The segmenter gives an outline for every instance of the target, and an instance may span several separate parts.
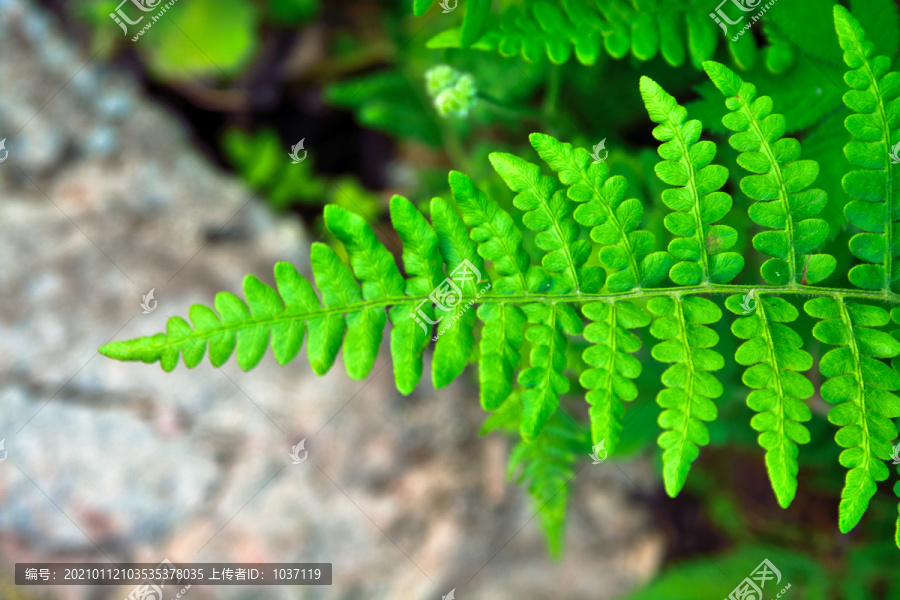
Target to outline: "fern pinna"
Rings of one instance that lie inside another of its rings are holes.
[[[714,373],[725,365],[713,326],[724,314],[710,296],[725,294],[724,308],[736,315],[730,330],[741,342],[734,359],[746,368],[747,401],[777,502],[787,508],[796,494],[799,446],[810,441],[808,400],[816,393],[808,342],[791,326],[803,310],[817,322],[811,334],[829,349],[819,360],[820,397],[833,405],[828,413],[847,473],[839,510],[839,528],[846,533],[859,522],[887,469],[900,411],[900,334],[884,329],[900,323],[900,309],[881,306],[898,303],[897,187],[890,156],[900,122],[900,78],[886,57],[876,56],[856,18],[837,5],[834,18],[847,65],[847,158],[857,168],[844,177],[847,219],[860,230],[848,244],[860,263],[849,270],[850,289],[818,286],[837,269],[835,257],[817,251],[828,235],[828,224],[816,217],[828,201],[826,193],[814,187],[819,165],[803,158],[799,141],[784,137],[785,122],[768,97],[720,63],[702,65],[724,96],[728,112],[723,121],[744,170],[739,189],[753,201],[747,214],[760,227],[751,244],[768,258],[759,269],[764,285],[731,284],[744,267],[744,257],[730,250],[737,238],[734,228],[717,223],[732,209],[725,168],[714,164],[716,145],[701,138],[702,125],[655,82],[643,77],[639,87],[660,144],[656,173],[667,186],[661,201],[671,210],[663,222],[672,236],[665,251],[657,249],[654,234],[641,228],[643,206],[627,195],[628,183],[584,150],[542,134],[531,135],[532,146],[554,176],[515,154],[494,153],[489,160],[514,194],[526,231],[519,230],[513,217],[461,172],[449,174],[453,203],[436,197],[429,205],[430,222],[410,201],[395,195],[390,204],[391,221],[403,244],[402,269],[362,217],[333,205],[325,209],[326,226],[347,248],[349,267],[326,244],[312,244],[311,259],[315,287],[288,262],[275,265],[276,291],[250,275],[243,281],[246,303],[231,293],[218,293],[213,309],[195,304],[186,319],[170,318],[166,333],[108,344],[100,352],[117,360],[159,361],[165,371],[175,369],[180,354],[187,367],[195,367],[207,351],[212,365],[221,366],[234,352],[241,369],[253,369],[269,346],[281,365],[294,360],[306,336],[308,361],[317,375],[330,370],[342,346],[345,369],[354,380],[366,377],[373,367],[388,319],[391,323],[390,348],[397,389],[408,395],[423,377],[423,355],[436,334],[430,374],[435,387],[447,386],[477,356],[482,407],[492,413],[484,429],[517,431],[521,436],[510,469],[521,467],[554,551],[559,551],[567,488],[579,456],[587,456],[591,445],[612,452],[620,441],[625,403],[636,399],[641,329],[657,340],[649,352],[666,365],[657,397],[665,490],[674,497],[684,486],[691,464],[711,438],[705,424],[715,419],[723,387]],[[566,369],[575,369],[589,405],[590,435],[559,404],[571,387]],[[580,362],[567,359],[570,341],[580,335],[589,343]],[[527,235],[541,253],[537,264],[526,249]]]
[[[659,55],[671,66],[679,67],[689,60],[698,69],[715,54],[724,30],[729,55],[739,69],[750,70],[760,61],[771,73],[782,74],[794,64],[796,53],[794,44],[780,29],[763,22],[762,33],[768,44],[759,50],[752,35],[734,35],[740,30],[734,29],[730,34],[723,18],[732,25],[743,24],[753,15],[762,16],[767,10],[765,3],[744,0],[739,11],[730,2],[726,7],[736,21],[726,15],[721,6],[705,0],[688,0],[674,4],[663,0],[563,0],[559,2],[528,0],[504,5],[501,14],[491,15],[491,0],[466,0],[461,26],[443,31],[427,42],[430,48],[470,48],[486,51],[495,51],[505,57],[520,56],[527,61],[539,62],[546,58],[554,64],[563,64],[574,58],[583,65],[594,65],[603,53],[614,59],[622,59],[630,54],[639,61],[649,61]],[[434,0],[413,0],[414,15],[422,15],[434,4]],[[451,6],[448,1],[440,6]]]

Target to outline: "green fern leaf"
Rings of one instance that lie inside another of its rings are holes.
[[[529,258],[522,246],[522,237],[510,216],[473,184],[470,178],[460,172],[451,172],[449,179],[454,198],[462,213],[465,224],[472,228],[470,236],[478,245],[476,250],[480,256],[493,262],[494,268],[500,276],[494,279],[492,291],[499,294],[509,294],[536,291],[544,287],[544,276],[540,269],[531,268]],[[494,410],[501,406],[513,390],[514,372],[520,361],[519,349],[523,346],[526,317],[521,308],[512,304],[489,305],[485,304],[479,307],[477,315],[485,324],[480,345],[482,360],[479,370],[481,404],[487,410]]]
[[[490,15],[491,0],[467,0],[465,13],[461,31],[461,45],[464,47],[469,47],[480,38],[487,24],[488,19]]]
[[[891,392],[900,390],[900,374],[877,359],[897,357],[900,352],[900,341],[885,332],[875,329],[889,323],[888,312],[879,307],[847,302],[839,298],[816,298],[805,303],[805,310],[810,316],[822,320],[813,328],[813,335],[821,342],[840,347],[829,351],[820,360],[819,371],[830,379],[821,386],[820,393],[823,399],[835,405],[829,412],[829,421],[841,428],[835,438],[838,444],[846,449],[840,455],[840,463],[850,470],[847,475],[839,509],[839,525],[842,532],[848,532],[858,523],[876,489],[876,482],[886,480],[890,472],[883,461],[891,456],[890,442],[898,436],[897,426],[890,420],[900,416],[900,398]]]
[[[555,413],[559,405],[561,395],[568,391],[570,386],[568,378],[563,375],[567,362],[566,354],[567,338],[562,334],[579,335],[582,330],[582,323],[572,308],[567,305],[549,305],[541,303],[535,303],[522,306],[532,326],[526,330],[526,339],[533,345],[529,357],[529,367],[520,372],[517,381],[524,390],[522,394],[523,408],[522,412],[521,431],[523,439],[530,441],[536,438],[551,415]]]
[[[689,54],[693,66],[699,69],[702,63],[713,58],[719,45],[720,33],[718,26],[709,16],[711,7],[699,0],[692,0],[677,6],[658,0],[633,0],[627,3],[616,0],[566,0],[556,3],[539,0],[528,0],[504,7],[503,13],[492,19],[485,14],[485,25],[478,37],[470,33],[474,28],[467,28],[468,12],[462,28],[448,29],[433,37],[427,44],[429,48],[447,48],[470,47],[481,50],[495,51],[505,57],[519,56],[530,62],[549,61],[556,64],[567,63],[573,56],[583,65],[595,65],[602,51],[614,59],[624,59],[629,53],[639,61],[650,61],[660,54],[671,67],[681,66]],[[783,73],[793,64],[795,55],[791,48],[792,43],[782,34],[766,28],[763,33],[770,45],[766,49],[766,66],[775,73]],[[725,44],[736,66],[745,70],[753,69],[760,53],[752,36],[746,35]]]
[[[590,242],[579,240],[579,225],[571,218],[572,206],[567,200],[565,193],[553,179],[540,173],[539,167],[511,154],[493,152],[490,156],[491,163],[510,189],[518,193],[514,199],[514,205],[525,212],[522,222],[533,231],[539,232],[535,240],[538,247],[547,252],[542,261],[544,269],[553,276],[551,290],[562,293],[582,291],[581,269],[591,252]]]
[[[462,373],[474,348],[474,339],[475,311],[470,311],[461,298],[446,308],[438,307],[436,313],[441,317],[433,361],[432,376],[435,388],[445,387]],[[442,199],[436,198],[432,201],[431,208],[433,222],[440,244],[441,252],[444,257],[448,275],[461,268],[465,269],[465,260],[479,273],[484,273],[484,264],[477,254],[475,245],[469,238],[467,229],[458,215]],[[473,276],[463,282],[461,293],[471,298],[475,296],[478,283]]]
[[[638,394],[638,388],[629,380],[636,379],[642,371],[641,362],[631,355],[642,347],[640,338],[627,330],[648,326],[650,322],[650,315],[638,304],[628,301],[590,303],[583,307],[583,314],[593,322],[584,329],[585,339],[594,344],[583,352],[584,361],[593,368],[584,370],[579,381],[589,391],[585,396],[590,406],[591,434],[593,446],[606,440],[605,449],[611,453],[618,445],[623,424],[624,402],[634,400]]]
[[[663,478],[667,493],[673,497],[679,493],[685,482],[691,464],[699,455],[699,447],[709,443],[709,433],[703,421],[713,421],[717,416],[717,409],[712,400],[724,393],[721,383],[709,372],[721,369],[724,364],[723,356],[711,349],[718,341],[718,335],[706,325],[718,322],[722,316],[721,310],[710,300],[698,297],[657,297],[650,300],[647,306],[656,319],[651,326],[650,334],[663,341],[653,346],[652,355],[658,362],[675,363],[662,374],[662,382],[667,387],[658,394],[657,403],[665,409],[659,418],[659,424],[665,430],[657,442],[663,450]]]
[[[461,173],[452,171],[449,177],[450,188],[459,207],[466,225],[471,228],[471,239],[478,244],[477,251],[482,258],[492,261],[495,269],[500,276],[494,283],[492,290],[496,293],[510,294],[528,291],[541,291],[546,277],[542,270],[531,266],[529,257],[522,245],[523,239],[511,216],[502,209],[496,202],[489,198],[475,186],[469,177]]]
[[[800,314],[795,307],[783,299],[764,296],[754,301],[749,294],[743,297],[736,295],[727,298],[726,307],[735,314],[746,315],[734,321],[732,331],[737,338],[747,340],[738,349],[735,356],[736,362],[749,367],[744,373],[743,383],[754,390],[747,397],[747,405],[757,413],[750,425],[760,433],[758,442],[766,451],[766,464],[773,490],[780,505],[786,509],[795,497],[799,467],[797,461],[798,445],[810,442],[809,432],[801,423],[811,419],[811,411],[803,401],[812,396],[815,390],[809,380],[799,373],[812,368],[812,356],[802,348],[802,338],[785,323],[794,322]]]
[[[413,12],[415,16],[420,16],[424,14],[430,8],[434,1],[435,0],[413,0]]]
[[[428,296],[440,283],[444,276],[438,238],[433,228],[411,202],[399,196],[391,198],[390,209],[391,221],[403,244],[403,263],[408,278],[405,283],[405,295],[416,297]],[[419,306],[411,302],[391,306],[389,313],[393,328],[391,332],[391,353],[397,388],[403,394],[411,394],[422,376],[422,358],[431,336],[430,323],[434,321],[434,310],[431,304]]]
[[[736,242],[737,232],[727,225],[710,225],[730,211],[732,201],[728,194],[718,191],[727,180],[728,172],[725,167],[710,164],[715,156],[716,148],[713,142],[699,140],[703,125],[697,120],[687,120],[687,111],[656,83],[647,77],[641,77],[641,94],[651,119],[660,125],[653,130],[654,137],[663,142],[659,149],[660,156],[665,159],[656,166],[657,176],[665,183],[676,187],[663,191],[662,200],[674,212],[665,218],[666,228],[677,237],[668,246],[669,253],[678,260],[669,271],[669,277],[678,285],[707,285],[711,283],[726,283],[732,280],[744,266],[743,256],[734,252],[724,252]]]
[[[653,358],[667,365],[657,397],[665,490],[674,497],[684,486],[691,465],[710,438],[706,423],[717,418],[716,403],[724,389],[713,373],[724,366],[711,325],[723,318],[720,308],[702,295],[727,294],[726,308],[740,315],[731,330],[743,342],[734,355],[752,392],[747,399],[778,502],[787,507],[796,493],[798,445],[808,441],[806,400],[814,390],[803,374],[813,362],[791,324],[799,312],[779,295],[809,295],[804,310],[818,321],[811,334],[823,343],[835,346],[820,359],[821,397],[833,405],[829,413],[847,472],[839,513],[840,530],[849,532],[861,518],[878,483],[889,476],[887,464],[900,412],[900,332],[883,332],[890,319],[900,325],[900,312],[858,302],[900,304],[886,274],[893,273],[893,184],[884,152],[893,140],[900,83],[882,59],[872,59],[859,25],[838,7],[835,19],[851,70],[847,103],[858,112],[846,123],[857,139],[848,146],[847,155],[862,169],[845,177],[845,187],[858,195],[845,210],[853,223],[878,237],[850,243],[856,253],[869,261],[852,290],[808,286],[824,275],[808,254],[821,242],[816,215],[825,199],[808,189],[818,167],[799,158],[799,143],[783,138],[783,120],[772,112],[771,101],[722,65],[705,65],[732,111],[725,119],[742,166],[751,172],[742,185],[756,201],[749,210],[759,224],[772,228],[754,246],[796,268],[784,282],[762,269],[770,284],[760,289],[730,283],[743,266],[743,257],[729,251],[737,232],[716,223],[731,209],[731,197],[720,191],[728,172],[713,163],[716,146],[700,139],[702,125],[655,82],[642,78],[641,93],[661,144],[656,174],[669,186],[660,196],[670,210],[663,223],[674,236],[665,252],[654,249],[654,237],[640,228],[644,210],[639,201],[626,198],[628,186],[584,150],[542,134],[530,136],[533,147],[559,179],[543,175],[538,166],[511,154],[490,155],[496,171],[513,191],[527,231],[462,173],[452,172],[448,180],[456,207],[437,197],[430,203],[430,221],[405,198],[391,199],[390,220],[403,244],[402,269],[362,217],[332,205],[325,210],[325,227],[346,248],[349,266],[328,245],[313,243],[310,254],[315,287],[286,262],[275,265],[276,291],[249,275],[243,282],[245,301],[225,291],[215,295],[214,309],[194,304],[185,318],[170,317],[165,333],[107,344],[99,350],[113,359],[156,362],[170,372],[181,357],[187,367],[197,367],[205,353],[217,368],[234,354],[241,369],[256,367],[270,345],[279,364],[295,359],[306,336],[308,361],[318,375],[330,370],[342,348],[346,373],[357,380],[370,375],[390,316],[390,344],[397,389],[409,394],[421,379],[428,340],[436,341],[431,373],[435,387],[446,386],[472,361],[478,362],[482,406],[493,413],[482,430],[518,431],[521,437],[511,469],[521,464],[554,552],[560,548],[567,486],[577,454],[586,449],[586,435],[559,408],[573,374],[588,391],[591,439],[614,449],[621,439],[624,404],[638,395],[633,381],[640,373],[638,329],[650,325]],[[611,46],[642,36],[639,52],[650,53],[649,22],[628,22],[634,27],[610,30],[604,41]],[[580,358],[569,350],[570,338],[583,335],[590,345]],[[667,273],[674,286],[655,288]],[[538,265],[524,248],[533,241]],[[476,321],[483,322],[476,354]]]
[[[786,124],[783,116],[772,112],[772,99],[767,96],[757,97],[756,87],[744,81],[724,65],[709,61],[703,66],[713,82],[727,98],[726,105],[731,111],[722,121],[729,130],[737,132],[728,139],[732,147],[740,152],[737,163],[753,174],[741,179],[741,189],[749,197],[757,201],[750,208],[749,215],[756,223],[773,229],[754,235],[753,244],[758,251],[773,257],[762,265],[761,274],[767,282],[774,284],[816,283],[831,275],[837,264],[833,255],[808,253],[821,245],[829,235],[829,224],[822,219],[806,218],[819,214],[828,200],[823,190],[807,189],[818,175],[818,164],[809,160],[800,160],[800,143],[792,138],[782,138]]]
[[[586,452],[586,438],[575,426],[571,418],[557,413],[536,439],[530,442],[522,441],[512,451],[509,462],[508,475],[511,479],[521,467],[516,483],[527,483],[533,506],[545,532],[551,556],[559,557],[561,553],[569,488],[569,484],[575,475],[574,466],[580,453]]]
[[[345,246],[350,256],[353,273],[361,284],[362,300],[367,301],[385,300],[402,297],[404,293],[404,281],[391,254],[377,238],[371,228],[362,217],[333,205],[328,205],[325,210],[325,220],[329,229]],[[347,317],[347,339],[344,346],[344,357],[348,375],[355,379],[364,379],[371,370],[377,357],[386,321],[386,315],[383,307],[373,307],[349,313]],[[261,349],[265,350],[265,339]]]
[[[655,245],[655,239],[652,233],[638,229],[643,217],[643,206],[638,199],[624,199],[629,185],[623,176],[609,177],[609,168],[604,161],[598,162],[585,150],[543,134],[532,134],[530,138],[532,145],[541,157],[558,175],[560,182],[568,188],[567,194],[570,199],[580,204],[574,211],[574,219],[582,225],[591,227],[591,239],[604,246],[599,255],[600,261],[607,273],[606,284],[610,292],[628,291],[636,287],[650,287],[660,282],[673,263],[667,252],[651,252]],[[582,267],[583,279],[596,281],[597,274],[592,271],[593,267]],[[599,285],[586,286],[588,292]]]
[[[849,280],[863,289],[881,289],[888,293],[897,287],[900,270],[895,259],[900,252],[895,241],[899,207],[897,200],[898,186],[891,158],[893,142],[900,142],[900,107],[896,101],[900,94],[900,74],[889,71],[891,60],[884,56],[874,56],[874,45],[868,41],[860,23],[844,8],[838,5],[834,9],[835,24],[846,63],[852,70],[846,73],[845,81],[852,90],[844,94],[844,102],[855,114],[847,118],[845,126],[855,139],[845,146],[846,159],[861,169],[848,173],[843,180],[844,190],[855,199],[844,208],[848,221],[865,231],[854,236],[850,243],[850,249],[857,257],[871,264],[860,264],[850,269]]]

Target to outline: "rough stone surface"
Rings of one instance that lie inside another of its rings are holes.
[[[590,466],[580,473],[573,496],[565,559],[550,563],[536,520],[522,491],[504,479],[508,440],[476,435],[484,418],[470,377],[438,392],[427,381],[408,399],[395,392],[387,347],[367,380],[355,383],[345,376],[341,361],[326,377],[316,378],[303,358],[282,369],[269,355],[253,372],[243,373],[232,362],[220,370],[207,364],[166,374],[156,366],[117,363],[95,353],[101,343],[162,331],[168,315],[184,315],[193,302],[209,303],[217,290],[239,291],[242,275],[253,272],[271,284],[271,266],[279,259],[307,267],[310,238],[295,220],[274,218],[240,183],[205,162],[172,115],[143,99],[127,77],[111,71],[66,39],[49,16],[24,1],[0,0],[0,131],[10,155],[0,166],[0,433],[9,456],[0,466],[0,596],[9,597],[13,563],[38,560],[141,561],[305,561],[334,563],[332,587],[193,587],[188,598],[378,598],[411,600],[437,598],[454,588],[459,599],[613,598],[654,574],[661,558],[662,540],[643,508],[631,500],[635,483],[649,490],[655,480],[644,463]],[[129,588],[49,588],[44,597],[75,599],[123,598]],[[305,438],[307,461],[292,465],[290,448]],[[145,315],[138,303],[152,287],[158,306]]]

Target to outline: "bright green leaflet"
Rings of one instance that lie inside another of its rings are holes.
[[[758,97],[755,86],[745,82],[725,66],[714,62],[703,64],[711,79],[727,98],[726,105],[731,111],[722,121],[729,130],[737,132],[728,139],[732,147],[740,152],[738,163],[752,174],[741,179],[741,191],[755,201],[748,212],[753,221],[772,230],[757,233],[753,239],[753,245],[759,252],[773,257],[762,266],[761,275],[771,284],[817,283],[828,277],[836,267],[836,258],[826,254],[810,254],[811,250],[821,245],[829,235],[828,223],[822,219],[806,218],[818,214],[827,203],[827,195],[820,189],[808,189],[819,173],[819,164],[810,160],[799,160],[801,145],[796,139],[782,137],[786,123],[783,116],[772,112],[772,99],[767,96]]]
[[[845,146],[845,154],[850,163],[861,168],[844,175],[843,186],[846,192],[856,199],[844,208],[849,222],[864,231],[851,240],[850,249],[857,257],[872,264],[856,265],[849,273],[850,281],[861,288],[891,290],[896,289],[900,270],[895,259],[900,252],[897,247],[898,195],[900,184],[896,179],[892,154],[896,156],[893,144],[900,143],[900,106],[897,101],[900,96],[900,73],[890,72],[891,60],[885,56],[874,56],[874,48],[859,23],[846,9],[836,5],[834,12],[836,27],[846,63],[852,69],[845,74],[845,81],[851,89],[844,96],[844,103],[855,113],[846,119],[845,126],[854,139]]]

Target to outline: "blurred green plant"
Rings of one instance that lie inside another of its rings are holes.
[[[80,0],[75,12],[92,25],[94,47],[108,54],[124,47],[133,47],[146,64],[148,70],[158,79],[171,82],[181,82],[210,77],[215,79],[235,76],[248,66],[258,51],[261,39],[260,31],[263,26],[295,26],[313,17],[320,8],[320,0],[194,0],[177,2],[147,29],[133,46],[132,39],[157,11],[141,12],[128,2],[122,8],[133,18],[144,17],[141,23],[130,25],[126,36],[109,16],[121,5],[121,0]]]
[[[264,195],[270,205],[277,210],[283,210],[298,205],[317,205],[336,204],[370,219],[377,219],[382,209],[377,198],[362,187],[354,178],[346,176],[331,180],[316,174],[312,166],[313,160],[311,155],[295,165],[274,129],[264,129],[252,134],[233,127],[224,134],[222,144],[224,150],[240,175],[249,186]]]

